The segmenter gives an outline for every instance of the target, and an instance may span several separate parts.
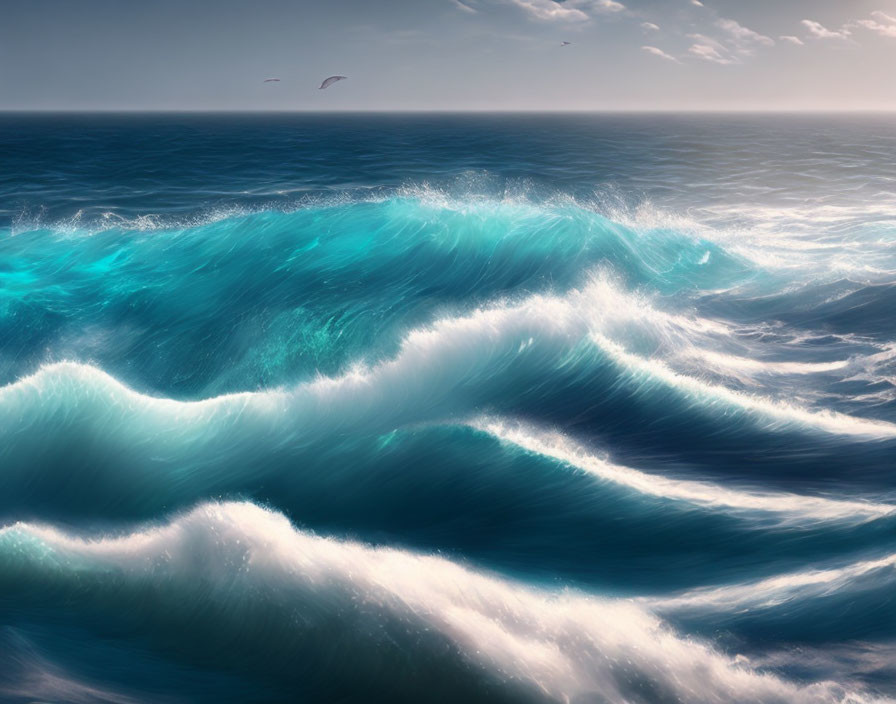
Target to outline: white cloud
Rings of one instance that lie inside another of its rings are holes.
[[[760,48],[772,46],[776,43],[772,38],[759,33],[731,19],[720,18],[713,23],[724,33],[719,39],[703,34],[689,34],[688,37],[696,41],[688,48],[689,54],[702,60],[722,65],[738,64],[746,57],[750,57]]]
[[[477,10],[461,1],[462,0],[451,0],[456,7],[461,10],[467,13],[477,14]]]
[[[896,18],[881,11],[876,11],[871,13],[874,19],[857,20],[856,24],[886,37],[896,38]]]
[[[558,3],[553,0],[509,0],[514,4],[523,9],[537,19],[551,21],[555,20],[578,21],[586,21],[590,18],[586,13],[574,7],[570,7],[568,3]]]
[[[838,31],[828,29],[817,21],[805,19],[801,22],[814,37],[822,39],[847,39],[851,33],[845,26]]]
[[[613,13],[620,12],[626,9],[624,5],[614,0],[568,0],[561,2],[554,0],[508,0],[513,4],[523,9],[536,19],[548,21],[586,21],[590,19],[590,13]]]
[[[573,8],[565,7],[551,0],[510,0],[515,4],[528,12],[537,19],[546,20],[564,20],[585,21],[589,19],[587,15],[580,10]]]
[[[702,34],[693,34],[687,35],[696,42],[688,49],[690,54],[703,60],[723,65],[741,63],[742,59],[752,56],[758,48],[772,46],[775,42],[770,38],[741,25],[736,21],[728,19],[720,19],[715,22],[717,27],[724,31],[725,36],[719,39]]]
[[[687,51],[697,57],[710,62],[726,65],[735,63],[734,59],[727,55],[726,50],[717,43],[701,43],[699,42],[692,45]]]
[[[642,22],[641,27],[646,30],[653,31],[659,31],[660,27],[656,24],[651,22]]]
[[[619,12],[626,9],[624,5],[614,0],[592,0],[591,4],[595,5],[600,10],[612,12]]]
[[[775,42],[769,37],[761,34],[741,25],[737,21],[729,19],[719,19],[716,23],[716,25],[730,35],[732,42],[739,48],[745,50],[751,45],[773,46]]]
[[[681,63],[678,59],[670,55],[661,49],[652,46],[644,46],[643,45],[641,49],[653,55],[668,61],[676,63]]]
[[[781,40],[795,45],[802,46],[805,44],[799,37],[791,35],[783,35],[778,38]]]

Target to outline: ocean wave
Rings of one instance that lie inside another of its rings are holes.
[[[664,291],[691,290],[698,282],[710,287],[750,273],[715,247],[686,236],[638,234],[589,210],[567,203],[438,198],[434,193],[387,198],[324,202],[293,211],[219,212],[207,218],[152,225],[123,222],[74,241],[56,236],[67,228],[20,232],[0,240],[0,381],[12,380],[46,358],[90,360],[117,375],[126,366],[162,392],[212,395],[240,388],[279,385],[316,371],[331,375],[361,355],[389,356],[401,331],[423,325],[426,320],[502,298],[576,287],[594,266],[612,267],[617,277],[629,285]],[[214,339],[215,354],[209,354],[209,335]],[[711,251],[711,263],[699,263]]]
[[[566,280],[600,261],[613,263],[618,274],[673,289],[692,288],[697,281],[708,285],[750,278],[756,273],[747,263],[727,254],[725,249],[688,231],[674,232],[635,228],[567,196],[533,200],[525,196],[455,195],[426,186],[402,188],[391,194],[334,195],[305,199],[290,206],[251,208],[227,205],[208,212],[184,216],[140,215],[132,218],[110,212],[91,219],[81,212],[67,219],[51,222],[21,217],[2,244],[11,256],[38,248],[49,258],[61,248],[72,258],[65,270],[86,270],[108,254],[104,244],[114,239],[119,274],[125,279],[133,273],[193,272],[215,259],[222,273],[228,273],[221,254],[239,252],[241,265],[251,256],[255,266],[277,272],[351,269],[356,277],[361,269],[390,267],[396,261],[396,273],[413,257],[414,267],[439,272],[448,254],[454,283],[480,286],[496,275],[513,268],[516,278],[535,272]],[[56,241],[46,235],[89,236],[72,252],[70,239]],[[141,254],[142,268],[132,272],[127,254],[132,250]]]
[[[734,613],[782,607],[792,604],[803,604],[811,599],[831,597],[848,589],[854,597],[858,592],[873,589],[891,589],[896,577],[896,554],[879,558],[857,562],[836,568],[814,569],[766,578],[752,583],[693,590],[677,596],[648,600],[652,607],[664,612],[677,611],[720,611]]]
[[[782,523],[822,521],[858,523],[894,515],[895,505],[865,501],[833,499],[821,497],[732,488],[728,486],[695,480],[674,479],[615,464],[595,454],[565,435],[524,424],[493,418],[483,418],[473,421],[470,426],[504,442],[536,454],[554,459],[605,481],[615,483],[643,494],[676,501],[682,501],[710,509],[752,513],[765,512],[776,514]]]
[[[881,556],[881,551],[893,548],[888,544],[880,544],[870,553],[866,550],[852,557],[853,562],[844,562],[844,558],[809,561],[809,565],[797,570],[720,586],[709,586],[636,600],[676,625],[696,635],[724,632],[735,634],[746,649],[762,653],[767,647],[767,636],[772,631],[780,648],[784,644],[823,650],[826,646],[853,643],[865,643],[886,648],[896,637],[896,606],[893,602],[892,594],[896,579],[896,555],[889,553]],[[837,634],[835,643],[831,643],[831,633]],[[837,676],[842,683],[847,678]]]
[[[595,333],[593,337],[596,343],[619,363],[629,369],[633,375],[640,375],[685,393],[691,400],[701,404],[723,404],[753,414],[761,420],[774,424],[797,425],[829,433],[881,439],[895,437],[896,425],[888,421],[856,417],[827,409],[811,410],[792,403],[743,392],[719,384],[709,383],[699,378],[680,373],[661,360],[648,359],[631,353],[621,345],[601,334]]]
[[[425,424],[459,422],[480,414],[542,418],[552,425],[574,410],[569,399],[587,397],[591,431],[616,449],[634,444],[663,450],[689,436],[712,452],[728,457],[732,447],[752,447],[766,438],[787,440],[774,452],[790,469],[812,448],[813,457],[827,447],[834,467],[854,465],[861,456],[864,472],[878,472],[896,435],[896,426],[888,421],[852,416],[825,408],[816,409],[726,386],[719,380],[673,368],[659,353],[700,357],[696,340],[712,341],[729,334],[722,322],[665,313],[631,299],[600,276],[589,286],[562,296],[534,296],[478,309],[463,316],[443,318],[407,334],[393,358],[368,366],[360,365],[339,376],[320,376],[291,387],[233,393],[189,402],[136,391],[95,366],[73,362],[55,363],[0,389],[0,483],[10,500],[39,504],[56,490],[60,476],[53,468],[64,462],[70,481],[93,479],[127,492],[158,486],[167,476],[183,486],[228,488],[243,485],[233,479],[291,463],[307,464],[302,456],[350,434],[362,437]],[[842,513],[840,506],[806,503],[806,519]],[[646,437],[639,427],[644,418],[651,418],[654,431]],[[746,508],[746,499],[728,495],[728,503]],[[855,506],[858,515],[867,517],[871,506]],[[744,469],[755,474],[758,466],[746,461]],[[127,474],[118,470],[126,457]]]
[[[58,219],[47,219],[43,214],[21,213],[14,218],[9,233],[13,237],[36,233],[44,233],[73,238],[96,235],[111,231],[118,233],[141,233],[161,231],[184,230],[203,227],[227,220],[249,216],[264,211],[233,205],[186,216],[168,215],[153,213],[129,216],[113,211],[106,211],[95,214],[90,214],[81,209],[70,216]]]
[[[598,207],[611,219],[640,232],[674,232],[712,243],[730,254],[749,262],[759,270],[781,274],[790,279],[818,284],[846,277],[865,284],[892,283],[896,272],[896,203],[882,201],[857,205],[826,204],[762,206],[754,202],[707,205],[680,210],[663,207],[647,201],[632,207],[615,205]]]
[[[402,699],[418,695],[421,682],[455,671],[437,698],[451,700],[471,676],[527,699],[560,701],[655,702],[678,700],[697,702],[871,702],[874,698],[825,682],[800,687],[770,674],[753,671],[740,659],[732,659],[699,642],[682,638],[638,604],[567,592],[554,593],[526,587],[435,557],[323,538],[296,531],[284,517],[248,503],[205,504],[169,523],[116,537],[77,537],[48,526],[17,524],[0,529],[0,553],[4,562],[0,583],[7,598],[16,597],[17,611],[78,608],[78,615],[128,611],[157,638],[176,635],[180,651],[190,648],[216,649],[213,643],[237,639],[254,647],[253,655],[234,664],[243,669],[261,661],[289,659],[298,679],[345,678],[345,644],[353,643],[352,680],[358,690],[390,692]],[[384,670],[377,666],[395,650],[414,655]],[[339,659],[329,659],[335,642],[342,643]],[[463,677],[458,662],[475,668]],[[327,643],[314,638],[326,630]]]
[[[682,357],[684,362],[764,392],[775,385],[769,376],[835,375],[851,365],[858,350],[839,347],[836,357],[812,350],[813,359],[799,359],[772,345],[745,344],[736,324],[717,322],[726,313],[732,321],[744,316],[741,284],[751,291],[746,303],[763,305],[777,285],[719,245],[685,233],[636,229],[607,218],[566,197],[534,203],[523,197],[492,198],[458,197],[428,188],[415,188],[396,195],[316,202],[296,211],[219,212],[207,222],[169,222],[149,235],[140,223],[121,223],[73,246],[35,231],[0,242],[4,259],[0,297],[0,338],[17,341],[15,351],[0,344],[0,377],[9,382],[48,358],[87,360],[119,377],[127,368],[138,381],[169,395],[214,395],[239,389],[284,385],[316,371],[332,377],[354,360],[378,361],[394,355],[404,330],[422,327],[434,317],[458,316],[464,309],[492,306],[489,302],[584,287],[594,291],[594,268],[609,272],[626,294],[604,285],[601,327],[631,325],[655,347],[641,354]],[[795,330],[812,323],[837,324],[855,305],[855,284],[840,292],[843,311],[819,308],[816,284],[807,284],[811,291],[785,296],[788,305],[762,312],[763,320],[783,315]],[[862,309],[868,322],[882,323],[889,296],[884,286],[863,291]],[[684,315],[657,312],[652,297],[677,293]],[[700,316],[689,313],[687,299],[700,290]],[[696,329],[694,323],[713,324],[718,330]],[[789,308],[803,310],[802,318],[789,314]],[[726,293],[706,296],[721,286]],[[216,353],[208,354],[211,335]],[[800,394],[792,384],[786,395]],[[256,275],[244,276],[248,264]]]
[[[272,408],[269,420],[236,413],[232,425],[222,429],[227,420],[182,417],[174,424],[161,412],[162,430],[152,427],[146,418],[113,424],[120,411],[96,421],[84,406],[67,426],[53,420],[56,414],[15,434],[4,447],[0,477],[0,517],[74,522],[143,520],[211,498],[236,498],[271,504],[312,529],[379,542],[398,541],[422,550],[442,550],[535,579],[554,579],[631,594],[652,586],[678,590],[713,579],[742,580],[762,569],[796,569],[807,560],[826,560],[845,553],[871,549],[893,529],[893,505],[858,480],[834,495],[826,485],[788,491],[763,481],[762,473],[777,475],[777,465],[747,463],[744,475],[735,475],[731,460],[720,468],[681,461],[673,466],[636,454],[609,461],[598,453],[606,447],[618,458],[620,445],[578,429],[555,433],[535,424],[492,415],[468,426],[463,419],[409,424],[394,430],[366,425],[289,429],[289,411]],[[667,562],[656,566],[651,555],[660,543]],[[846,449],[850,462],[865,455],[855,446]],[[182,432],[174,444],[169,424]],[[786,455],[782,471],[792,471]],[[665,527],[658,537],[652,525]]]
[[[766,287],[784,291],[797,280],[816,285],[846,277],[866,285],[893,283],[896,267],[894,240],[896,205],[890,202],[856,205],[825,203],[806,205],[767,205],[730,203],[682,209],[644,199],[628,203],[616,193],[598,190],[588,194],[540,190],[528,182],[492,184],[488,174],[440,185],[423,181],[395,187],[354,188],[335,192],[320,191],[291,198],[285,192],[275,196],[240,200],[197,212],[174,214],[164,212],[131,214],[94,208],[52,220],[40,213],[20,212],[8,232],[13,236],[49,234],[80,238],[101,234],[184,233],[220,236],[218,224],[226,229],[263,219],[280,218],[285,225],[301,228],[305,218],[332,218],[334,225],[369,206],[394,218],[395,233],[419,225],[421,217],[450,229],[455,245],[478,228],[479,244],[488,242],[487,230],[515,238],[528,227],[549,232],[564,224],[575,225],[577,238],[541,237],[540,242],[565,250],[589,251],[592,238],[618,237],[638,251],[616,251],[635,262],[642,258],[647,269],[682,286],[685,275],[699,279],[704,289],[748,290],[754,294]],[[764,276],[760,287],[752,277],[761,272]],[[684,261],[676,261],[673,248]]]
[[[195,437],[197,427],[204,433],[233,432],[240,424],[295,433],[352,426],[390,429],[408,423],[434,421],[469,412],[495,401],[487,392],[501,390],[515,375],[517,388],[523,369],[543,378],[586,360],[593,375],[601,364],[610,366],[603,373],[616,375],[615,387],[629,385],[636,395],[647,385],[674,393],[683,412],[725,410],[723,418],[737,412],[761,428],[787,428],[874,440],[896,438],[896,423],[852,416],[827,409],[810,409],[788,401],[756,395],[678,371],[656,355],[659,342],[674,350],[678,336],[686,354],[700,355],[700,350],[688,341],[693,331],[718,324],[694,318],[666,317],[660,326],[661,315],[645,306],[639,314],[630,312],[638,301],[629,301],[600,277],[587,286],[562,297],[539,295],[479,309],[462,316],[443,318],[408,333],[393,358],[371,366],[358,365],[342,376],[320,377],[290,388],[229,394],[196,401],[183,401],[140,394],[93,366],[71,362],[55,363],[0,389],[0,409],[6,429],[17,429],[51,418],[62,427],[75,421],[97,429],[140,419],[131,432],[162,431],[169,442]],[[643,334],[657,335],[659,341],[648,344],[644,356],[629,349],[643,343]],[[632,332],[618,325],[632,323],[636,314],[648,323]]]

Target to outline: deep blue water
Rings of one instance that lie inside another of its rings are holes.
[[[896,126],[891,116],[581,115],[0,115],[0,526],[0,702],[562,701],[585,702],[869,702],[896,697]]]

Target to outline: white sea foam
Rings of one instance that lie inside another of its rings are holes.
[[[624,347],[600,334],[594,333],[595,342],[616,360],[627,367],[636,375],[642,375],[683,392],[694,402],[707,405],[725,404],[751,413],[773,424],[799,424],[829,433],[882,439],[896,437],[896,425],[887,421],[859,418],[826,409],[810,410],[795,404],[742,392],[723,386],[706,382],[698,378],[678,373],[661,360],[648,359],[629,353]]]
[[[891,584],[896,577],[896,555],[889,555],[883,558],[858,562],[840,567],[824,569],[815,569],[772,577],[751,583],[692,590],[675,596],[642,600],[653,608],[663,612],[680,611],[719,611],[734,613],[750,610],[779,607],[786,604],[803,602],[809,599],[829,596],[845,590],[860,588],[857,582],[863,578],[874,576],[879,584],[881,579]]]
[[[751,358],[704,350],[699,354],[702,360],[724,370],[732,370],[737,373],[746,372],[754,372],[769,375],[797,375],[820,374],[843,370],[849,366],[849,360],[838,360],[830,362],[818,362],[814,363],[798,362],[780,362],[756,360]]]
[[[762,491],[738,490],[703,481],[673,479],[615,464],[595,454],[563,434],[538,428],[531,425],[494,418],[481,418],[472,422],[470,426],[500,440],[536,454],[554,459],[603,480],[623,486],[645,495],[686,502],[708,508],[742,512],[767,512],[777,514],[781,522],[799,521],[802,526],[806,520],[827,521],[862,522],[893,514],[896,509],[893,505],[861,501],[838,500],[821,497]]]
[[[645,202],[634,207],[620,203],[618,198],[597,197],[584,201],[562,193],[540,194],[530,181],[507,182],[485,173],[473,173],[444,186],[427,183],[408,184],[396,189],[359,189],[333,194],[304,193],[298,198],[283,201],[284,192],[269,194],[277,199],[251,207],[234,204],[209,212],[177,217],[150,213],[127,217],[110,211],[89,216],[81,211],[65,219],[49,222],[40,214],[23,213],[15,219],[10,231],[14,235],[45,228],[66,235],[94,234],[112,229],[134,231],[178,230],[212,224],[223,220],[266,212],[289,213],[303,210],[411,200],[424,209],[448,211],[470,216],[519,218],[521,225],[536,219],[548,222],[563,219],[600,217],[607,228],[616,228],[632,239],[659,230],[671,230],[683,238],[715,243],[732,256],[770,271],[806,271],[808,280],[847,276],[866,281],[889,281],[896,275],[896,243],[891,232],[896,219],[896,203],[886,201],[858,206],[826,204],[780,207],[749,205],[712,206],[678,211]],[[857,223],[870,223],[886,228],[880,234],[852,232]],[[709,263],[708,250],[699,263]]]
[[[50,527],[19,523],[0,530],[0,545],[9,574],[23,575],[49,587],[44,599],[59,606],[81,598],[103,603],[103,588],[112,583],[118,600],[131,589],[176,601],[180,614],[191,602],[204,609],[209,603],[232,604],[219,628],[227,628],[227,618],[239,623],[242,608],[262,602],[284,609],[278,628],[293,630],[296,638],[318,626],[349,620],[346,627],[356,629],[354,641],[365,652],[394,638],[376,624],[397,619],[420,657],[428,637],[445,637],[467,661],[507,686],[523,687],[534,697],[555,701],[643,701],[819,703],[872,701],[858,693],[848,693],[832,682],[801,686],[750,669],[743,659],[732,659],[699,642],[680,637],[642,605],[569,592],[542,591],[479,572],[437,557],[322,538],[295,530],[283,516],[247,503],[206,504],[171,523],[121,537],[77,538]]]
[[[175,217],[152,213],[148,213],[128,217],[112,211],[104,212],[94,216],[87,216],[81,209],[70,217],[48,222],[43,216],[21,215],[13,221],[10,233],[13,237],[30,232],[48,230],[60,235],[69,236],[93,235],[112,230],[131,232],[150,232],[162,230],[181,230],[206,226],[234,218],[245,217],[261,211],[238,206],[232,206],[184,217]]]
[[[896,203],[892,199],[858,205],[815,204],[794,206],[762,206],[755,203],[704,207],[678,211],[645,202],[634,208],[624,207],[599,207],[613,220],[637,232],[668,230],[722,246],[728,254],[754,264],[764,270],[792,275],[802,272],[804,281],[811,282],[847,277],[867,282],[891,281],[896,274],[896,240],[893,235],[896,218]],[[872,232],[867,229],[872,225],[877,229]]]
[[[243,422],[254,430],[311,432],[331,426],[350,427],[365,423],[377,428],[394,428],[409,422],[432,421],[474,411],[477,404],[489,401],[481,395],[484,383],[521,364],[533,374],[542,375],[574,361],[570,354],[582,355],[582,344],[590,341],[615,368],[636,384],[654,384],[677,392],[685,405],[745,413],[764,427],[794,426],[839,435],[878,440],[896,437],[896,423],[860,418],[825,409],[815,410],[774,398],[747,393],[674,368],[665,360],[683,357],[699,361],[703,350],[695,341],[711,344],[731,334],[725,322],[659,311],[644,298],[625,293],[604,276],[597,275],[585,287],[562,296],[538,295],[514,302],[499,303],[456,317],[445,317],[408,333],[395,357],[372,366],[359,365],[342,376],[318,378],[288,389],[233,394],[199,401],[181,401],[147,396],[133,391],[100,370],[83,364],[65,362],[44,366],[34,374],[0,389],[0,417],[7,428],[16,427],[26,411],[71,421],[72,404],[89,403],[97,416],[95,423],[118,426],[137,415],[166,430],[170,438],[187,433],[196,438],[189,426],[202,422],[221,421],[220,432],[230,432]],[[133,425],[132,432],[139,434],[145,426]]]

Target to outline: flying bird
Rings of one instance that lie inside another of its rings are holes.
[[[326,89],[331,85],[339,81],[347,79],[347,76],[335,75],[329,77],[324,80],[319,87],[319,89]]]
[[[281,79],[277,78],[267,78],[262,81],[266,83],[269,82],[280,82]]]
[[[562,41],[561,46],[567,46],[572,44],[572,42],[566,41]]]

